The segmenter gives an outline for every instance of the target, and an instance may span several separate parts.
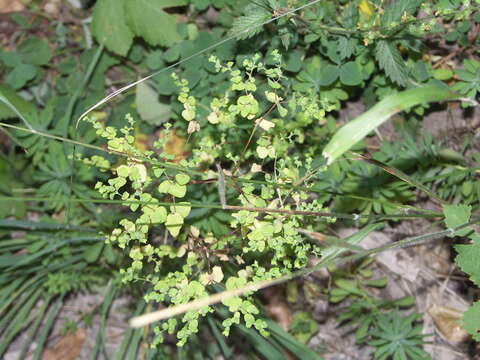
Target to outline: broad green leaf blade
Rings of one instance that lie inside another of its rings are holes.
[[[435,102],[447,100],[459,99],[461,96],[453,92],[447,88],[439,87],[432,85],[427,85],[391,95],[382,100],[366,112],[342,127],[332,138],[323,151],[323,156],[327,159],[327,163],[330,164],[342,155],[358,142],[364,138],[372,131],[392,116],[392,115],[416,105],[427,102]]]
[[[136,101],[137,110],[141,118],[148,123],[152,125],[159,125],[168,120],[171,114],[171,106],[160,102],[159,100],[158,93],[147,84],[144,82],[137,84],[136,95]]]
[[[136,1],[127,0],[125,4],[126,15],[128,23],[135,34],[145,39],[151,45],[155,46],[157,45],[169,47],[181,41],[181,37],[177,31],[177,26],[175,16],[170,15],[163,10],[164,8],[185,5],[189,2],[185,0],[134,0]]]
[[[42,65],[48,64],[52,56],[52,54],[47,41],[44,40],[38,37],[28,37],[18,46],[17,51],[22,57],[23,63],[41,66]]]
[[[92,30],[93,34],[100,44],[104,45],[111,51],[122,56],[126,56],[133,42],[134,35],[126,23],[126,16],[124,6],[125,0],[99,0],[95,6],[92,19]]]

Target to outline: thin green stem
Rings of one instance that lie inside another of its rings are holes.
[[[351,214],[331,212],[324,212],[297,210],[255,207],[235,206],[229,205],[223,206],[221,204],[188,203],[188,207],[195,208],[216,209],[234,211],[244,211],[264,213],[277,213],[292,216],[302,216],[325,217],[354,220],[367,219],[379,221],[388,219],[411,218],[440,218],[444,216],[440,213],[408,214],[407,213],[399,214],[366,215],[360,214]],[[164,207],[175,206],[175,202],[149,202],[133,200],[125,200],[93,199],[89,199],[71,198],[70,202],[82,203],[91,202],[91,203],[114,204],[124,205],[135,204],[146,205],[150,204]],[[1,196],[0,201],[48,201],[51,199],[44,197],[9,197]]]

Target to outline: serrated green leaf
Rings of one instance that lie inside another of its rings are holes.
[[[386,75],[394,82],[401,86],[405,86],[407,84],[408,76],[408,69],[407,69],[399,51],[391,42],[384,40],[379,40],[376,45],[375,50],[375,57],[379,63],[380,67],[384,70]]]
[[[25,40],[18,46],[17,51],[20,55],[22,59],[23,63],[28,64],[34,65],[38,65],[38,66],[47,64],[50,60],[52,56],[50,49],[47,42],[39,38],[35,37],[29,37]]]
[[[0,59],[6,66],[10,67],[14,67],[21,63],[22,59],[19,53],[12,51],[9,52],[5,51],[0,51]]]
[[[185,0],[136,0],[134,1],[126,1],[125,6],[127,22],[135,35],[142,37],[150,44],[154,46],[157,45],[169,47],[182,40],[181,36],[177,33],[177,26],[175,16],[169,14],[164,11],[165,8],[185,5],[189,2]]]
[[[238,39],[242,40],[250,38],[260,33],[264,29],[260,25],[269,19],[270,19],[271,15],[266,9],[255,4],[250,4],[252,5],[246,7],[245,11],[246,15],[241,17],[237,18],[232,27],[230,31],[232,35],[238,35]]]
[[[472,336],[475,341],[480,342],[480,301],[477,301],[465,312],[462,319],[463,325],[466,331]]]
[[[449,229],[453,229],[468,222],[470,218],[471,212],[471,206],[467,205],[443,205],[443,210],[445,217],[445,223]],[[470,232],[471,230],[467,228],[455,232],[455,235],[460,236],[464,236]]]
[[[342,60],[346,59],[353,55],[353,53],[355,49],[356,42],[354,39],[343,36],[339,38],[337,52],[338,50],[339,55]]]
[[[412,15],[418,8],[421,2],[418,0],[398,0],[394,1],[391,1],[385,9],[382,18],[382,24],[388,24],[399,21],[404,14]]]
[[[7,84],[8,84],[15,89],[19,89],[23,87],[31,80],[37,75],[37,69],[35,66],[28,64],[24,64],[22,63],[18,65],[7,75],[6,80]]]
[[[171,106],[163,103],[159,101],[158,93],[145,82],[142,82],[137,85],[135,102],[137,107],[137,111],[142,119],[143,120],[152,125],[159,125],[168,120],[171,114]]]
[[[465,245],[455,245],[455,249],[458,254],[455,261],[461,270],[469,275],[469,279],[478,286],[480,286],[480,263],[478,260],[480,257],[480,236],[474,236],[473,244]]]
[[[98,0],[93,11],[92,22],[92,32],[99,43],[105,45],[107,49],[121,56],[126,56],[133,42],[134,34],[128,26],[126,22],[126,16],[124,6],[125,0]]]

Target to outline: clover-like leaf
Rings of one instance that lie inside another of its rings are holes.
[[[180,213],[172,213],[167,216],[166,222],[166,226],[171,235],[174,237],[178,236],[179,233],[182,226],[184,222],[184,219]]]
[[[191,209],[190,204],[185,202],[180,202],[182,203],[179,203],[170,207],[170,211],[173,213],[177,213],[181,215],[183,218],[187,217],[190,213]]]
[[[175,177],[177,184],[181,185],[185,185],[190,181],[190,177],[188,175],[184,174],[177,174]]]

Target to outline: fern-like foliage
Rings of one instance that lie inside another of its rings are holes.
[[[379,63],[380,67],[384,70],[387,77],[395,83],[401,86],[406,86],[408,78],[408,70],[404,63],[400,53],[394,44],[390,42],[383,40],[379,40],[376,45],[375,50],[375,57]]]
[[[271,14],[269,10],[269,4],[263,1],[259,3],[253,3],[247,6],[244,11],[245,15],[238,18],[234,23],[230,32],[233,35],[239,35],[238,38],[242,40],[250,38],[260,33],[263,29],[261,25],[270,18],[271,18]]]

